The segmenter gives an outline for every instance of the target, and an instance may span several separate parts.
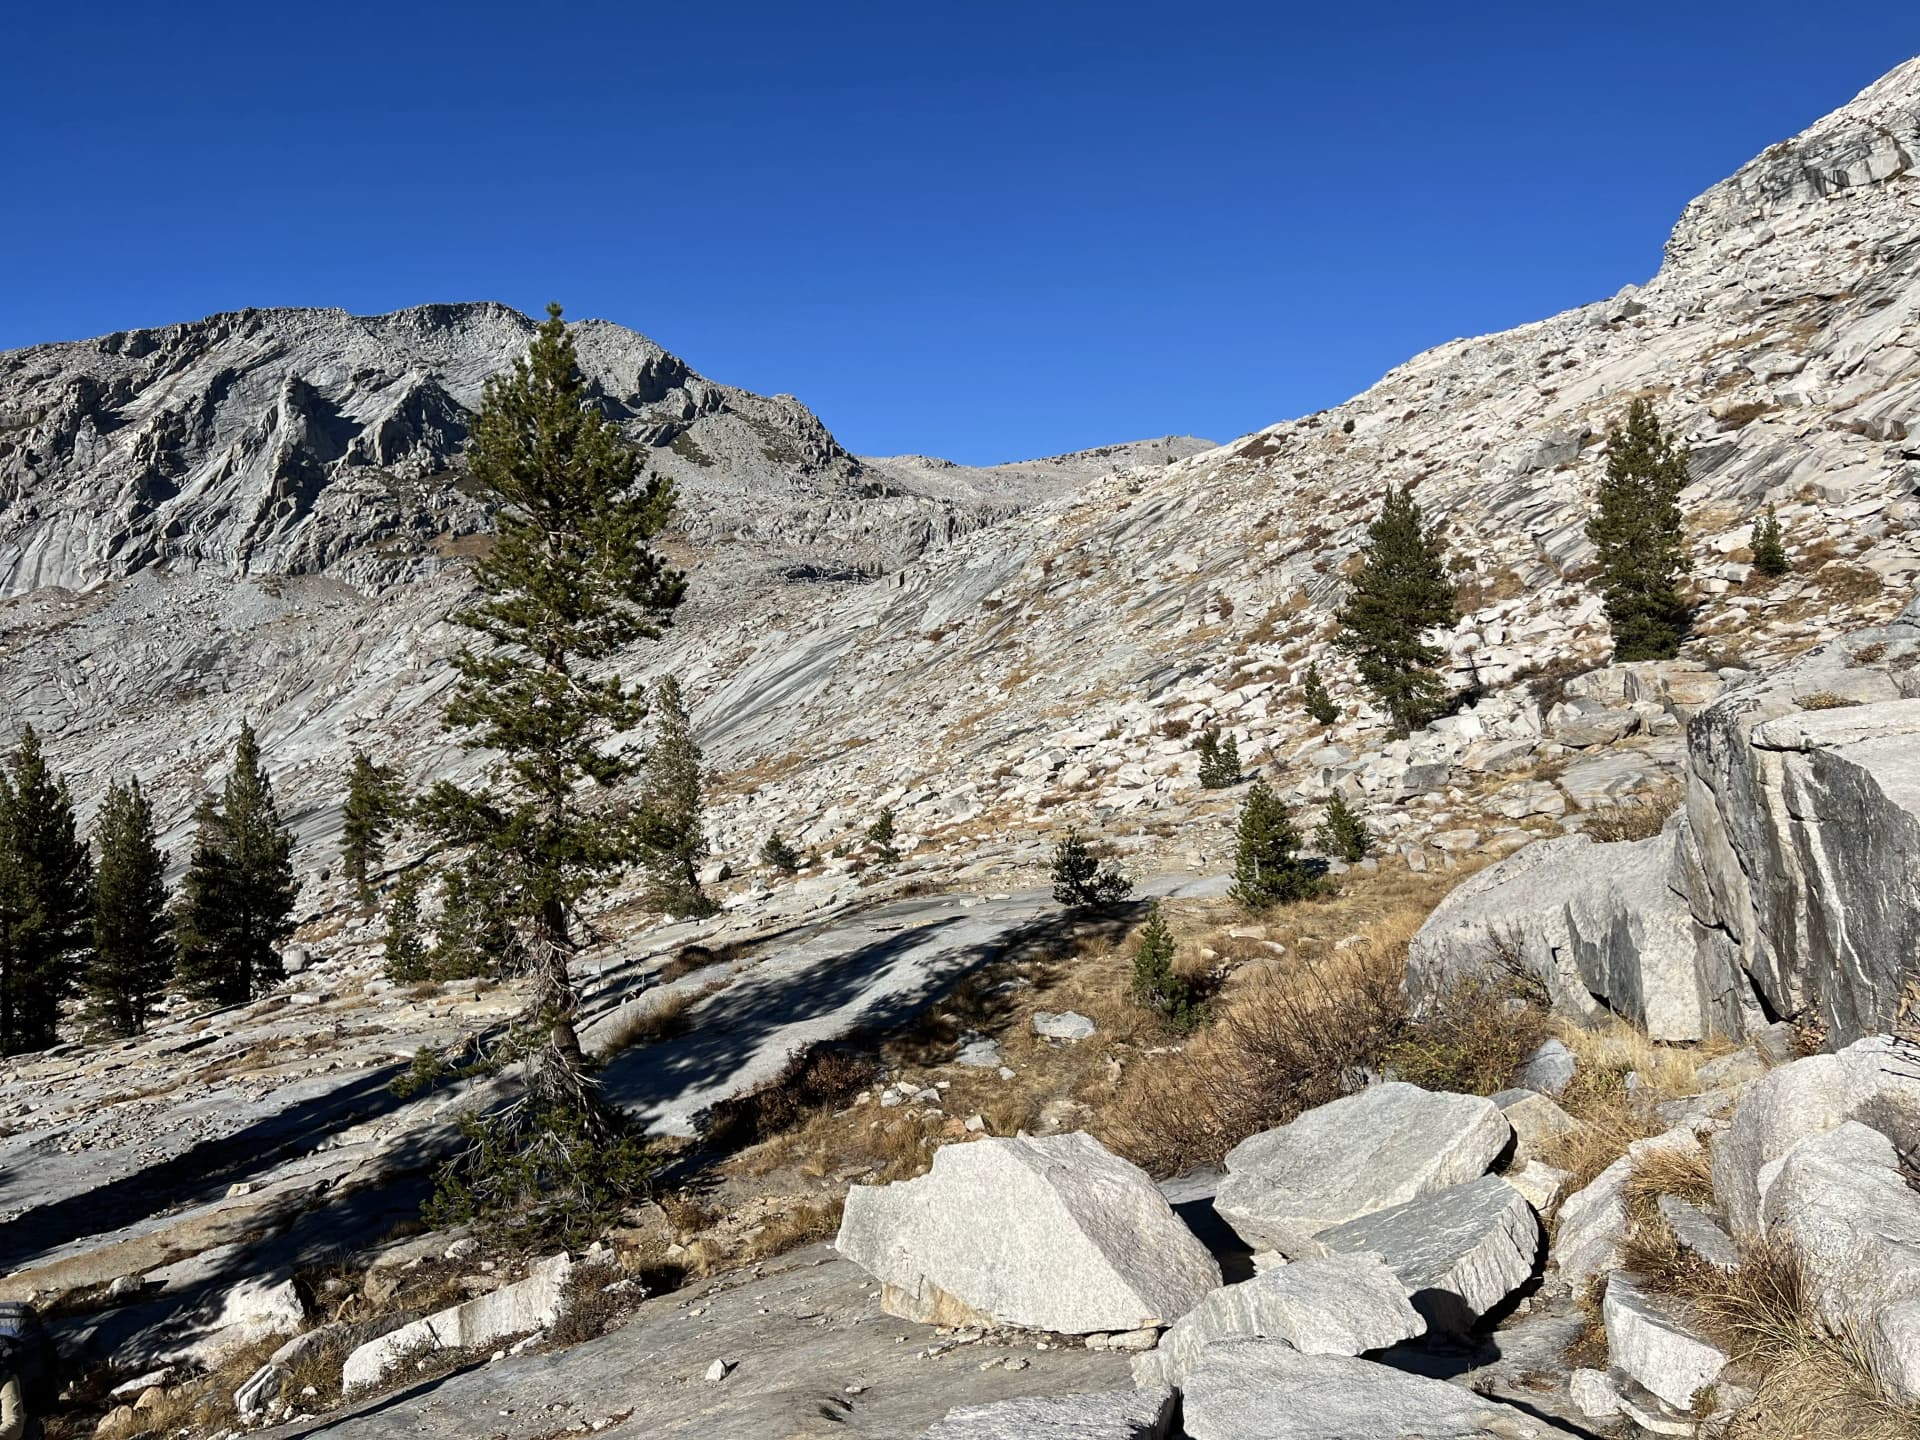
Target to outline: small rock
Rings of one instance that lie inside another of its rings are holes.
[[[1089,1038],[1096,1033],[1095,1023],[1086,1016],[1071,1011],[1058,1013],[1038,1011],[1032,1016],[1032,1025],[1036,1034],[1046,1038],[1073,1041]]]
[[[705,1372],[704,1377],[707,1382],[718,1382],[725,1379],[734,1367],[733,1363],[722,1359],[715,1359],[709,1366]]]

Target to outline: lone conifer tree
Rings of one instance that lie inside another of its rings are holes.
[[[369,872],[382,862],[385,839],[392,830],[400,802],[399,780],[393,768],[373,762],[364,752],[355,749],[350,766],[348,796],[344,806],[341,855],[343,873],[363,908],[370,906],[374,898]]]
[[[1786,549],[1784,531],[1777,517],[1774,506],[1770,502],[1764,515],[1754,526],[1751,546],[1754,568],[1761,574],[1770,578],[1777,578],[1788,573],[1791,567]]]
[[[32,726],[27,726],[0,780],[0,1053],[13,1054],[47,1048],[55,1043],[62,1002],[72,994],[86,960],[90,939],[92,864],[87,848],[79,838],[66,783],[49,769]]]
[[[520,1060],[525,1089],[514,1101],[465,1128],[470,1147],[442,1173],[434,1216],[507,1220],[532,1205],[528,1220],[575,1232],[644,1180],[645,1152],[624,1116],[600,1100],[576,1032],[577,994],[569,971],[580,903],[647,855],[645,826],[637,815],[621,818],[607,790],[640,770],[642,755],[607,743],[643,723],[647,699],[604,666],[622,648],[657,636],[681,598],[685,583],[650,548],[671,510],[673,491],[666,478],[645,472],[635,450],[595,405],[557,304],[521,359],[490,383],[471,430],[468,460],[472,484],[496,509],[497,540],[474,568],[481,598],[454,618],[474,636],[453,660],[459,677],[443,718],[469,748],[495,751],[501,758],[486,781],[470,790],[442,780],[419,807],[422,820],[449,842],[481,855],[494,919],[512,928],[535,982],[527,1007],[496,1057]]]
[[[1277,904],[1306,899],[1320,890],[1321,881],[1313,866],[1297,855],[1301,839],[1284,803],[1263,780],[1256,780],[1247,794],[1238,820],[1232,897],[1250,909],[1263,910]]]
[[[760,851],[762,861],[781,874],[790,876],[797,873],[802,863],[802,856],[777,830],[770,832]]]
[[[679,916],[705,916],[717,908],[701,889],[698,866],[708,852],[703,823],[702,753],[691,732],[690,719],[679,684],[669,675],[655,685],[653,697],[654,737],[642,781],[641,818],[648,846],[649,902],[657,908]]]
[[[1351,809],[1340,791],[1335,790],[1330,798],[1323,821],[1316,838],[1324,851],[1350,863],[1364,859],[1372,850],[1373,838],[1360,817]]]
[[[1304,676],[1301,692],[1301,702],[1310,718],[1320,725],[1332,725],[1339,717],[1339,711],[1326,687],[1316,663],[1309,663]]]
[[[1160,902],[1156,900],[1149,903],[1145,925],[1141,932],[1134,959],[1131,997],[1135,1004],[1161,1012],[1176,1029],[1193,1029],[1202,1020],[1203,1010],[1196,1002],[1192,984],[1174,969],[1175,943]]]
[[[292,834],[282,825],[269,776],[261,766],[259,747],[250,724],[243,722],[234,750],[234,763],[219,802],[204,798],[196,810],[197,831],[176,917],[177,981],[193,998],[216,1005],[240,1004],[258,996],[285,977],[278,948],[293,931],[292,913],[299,887],[291,867]]]
[[[387,898],[383,942],[385,970],[388,979],[403,983],[428,979],[431,973],[428,949],[422,936],[419,899],[420,881],[416,874],[409,873],[397,883]]]
[[[1606,470],[1585,532],[1598,551],[1599,583],[1613,635],[1616,662],[1673,658],[1688,629],[1689,614],[1677,587],[1689,564],[1678,497],[1688,478],[1688,453],[1663,432],[1652,406],[1642,398],[1629,405],[1625,426],[1609,429]]]
[[[95,825],[94,836],[99,856],[93,891],[93,953],[85,979],[90,1020],[104,1034],[120,1037],[140,1034],[172,975],[174,955],[164,880],[167,855],[158,848],[151,808],[136,778],[124,785],[111,783]]]
[[[1077,828],[1072,828],[1057,842],[1051,866],[1053,893],[1057,902],[1068,907],[1094,907],[1116,904],[1131,892],[1132,880],[1116,868],[1103,869],[1101,860]]]
[[[1452,624],[1456,617],[1454,590],[1444,567],[1445,547],[1437,526],[1427,527],[1409,488],[1387,488],[1380,515],[1372,522],[1348,599],[1336,616],[1341,628],[1332,643],[1355,660],[1361,679],[1390,716],[1395,734],[1403,735],[1437,715],[1444,700],[1442,680],[1435,669],[1443,653],[1424,639],[1426,631]]]

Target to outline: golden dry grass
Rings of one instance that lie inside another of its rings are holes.
[[[1776,1242],[1748,1248],[1738,1269],[1727,1273],[1702,1266],[1686,1299],[1707,1334],[1729,1351],[1737,1371],[1754,1383],[1756,1396],[1724,1433],[1737,1440],[1920,1440],[1920,1409],[1891,1400],[1873,1376],[1866,1348],[1857,1336],[1828,1328],[1817,1314],[1807,1276],[1790,1250]]]

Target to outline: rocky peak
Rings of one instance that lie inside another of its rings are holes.
[[[1774,145],[1688,205],[1668,242],[1666,257],[1671,266],[1724,249],[1740,250],[1772,240],[1775,228],[1795,224],[1794,212],[1807,212],[1841,191],[1878,186],[1911,170],[1920,151],[1920,57],[1899,66],[1861,92],[1853,101],[1819,120],[1795,136]]]

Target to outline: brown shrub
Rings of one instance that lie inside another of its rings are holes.
[[[1504,1089],[1545,1039],[1549,1029],[1548,1015],[1531,992],[1506,974],[1468,974],[1446,991],[1389,1047],[1385,1060],[1398,1077],[1426,1089],[1485,1095]]]
[[[1802,710],[1816,711],[1849,707],[1861,703],[1830,691],[1820,691],[1794,697],[1795,703]]]
[[[1833,562],[1824,566],[1813,576],[1813,583],[1820,588],[1829,599],[1843,603],[1861,603],[1878,598],[1883,592],[1884,582],[1878,574],[1865,568]]]
[[[1155,1174],[1170,1174],[1218,1160],[1238,1141],[1362,1087],[1406,1022],[1403,993],[1404,952],[1363,945],[1327,961],[1302,960],[1287,971],[1266,974],[1223,999],[1218,1020],[1184,1050],[1134,1067],[1117,1104],[1108,1139],[1124,1154]]]
[[[874,1059],[836,1045],[812,1046],[791,1056],[780,1074],[757,1089],[714,1105],[705,1118],[704,1133],[709,1142],[726,1149],[741,1148],[797,1126],[814,1113],[841,1108],[857,1094],[879,1080],[879,1066]]]

